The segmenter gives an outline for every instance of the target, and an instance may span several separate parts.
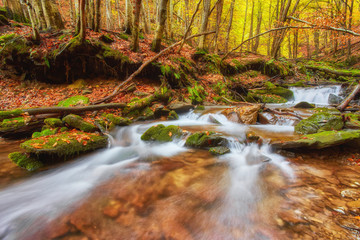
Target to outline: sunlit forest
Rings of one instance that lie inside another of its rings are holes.
[[[79,240],[148,239],[185,240],[220,239],[229,240],[338,239],[347,240],[360,239],[360,0],[74,0],[0,0],[0,239],[9,240]]]

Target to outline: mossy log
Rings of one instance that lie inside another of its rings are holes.
[[[343,70],[336,70],[323,67],[318,66],[314,66],[306,65],[305,68],[318,71],[321,71],[332,74],[339,76],[357,77],[360,77],[360,73],[359,71],[353,72],[355,71]]]

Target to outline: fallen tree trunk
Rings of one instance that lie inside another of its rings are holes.
[[[22,109],[23,113],[27,113],[30,115],[46,114],[51,113],[59,113],[63,114],[74,113],[79,113],[89,111],[96,111],[100,110],[107,109],[126,108],[126,104],[120,103],[109,103],[111,104],[106,104],[94,105],[78,107],[48,107],[42,108]]]
[[[360,92],[360,83],[359,83],[350,94],[337,108],[338,110],[342,111],[349,105],[350,101],[354,99],[356,95]]]
[[[141,73],[144,68],[157,59],[166,53],[179,45],[184,41],[182,40],[173,44],[156,55],[144,63],[133,73],[126,80],[122,82],[117,86],[116,87],[112,94],[111,94],[104,98],[99,100],[92,103],[93,105],[102,103],[106,101],[110,100],[116,96],[117,94],[121,92],[121,88],[127,84],[134,80],[135,77]],[[197,34],[196,34],[186,38],[186,41],[199,36],[212,34],[216,32],[214,31],[210,32],[203,33]]]
[[[338,76],[343,76],[356,77],[360,77],[360,73],[355,73],[348,71],[339,71],[322,67],[316,66],[312,66],[306,65],[305,67],[308,69],[314,70],[321,71],[328,73],[334,74]]]

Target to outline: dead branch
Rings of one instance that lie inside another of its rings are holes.
[[[140,74],[143,69],[151,63],[166,53],[179,45],[184,41],[182,40],[173,44],[156,55],[141,65],[135,72],[131,74],[129,78],[117,85],[113,93],[104,98],[99,100],[92,103],[93,105],[105,102],[106,101],[110,100],[116,96],[121,90],[122,87],[134,80],[135,77],[139,74]],[[204,35],[208,35],[216,32],[214,31],[211,32],[201,33],[193,35],[185,39],[187,40]]]
[[[360,92],[360,83],[359,83],[350,94],[337,108],[338,110],[342,111],[349,105],[350,101],[354,99],[356,95]]]
[[[287,115],[295,117],[299,119],[299,120],[303,120],[304,119],[300,116],[294,113],[288,112],[283,112],[277,111],[273,109],[267,108],[264,107],[264,111],[272,112],[273,113],[279,115]]]

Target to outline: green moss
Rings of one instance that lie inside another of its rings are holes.
[[[297,144],[302,147],[307,147],[311,148],[320,149],[338,145],[349,142],[354,140],[359,141],[360,139],[360,131],[347,131],[343,130],[345,131],[326,131],[314,134],[304,135],[302,139],[296,141]]]
[[[44,123],[50,127],[52,128],[61,127],[63,126],[63,123],[61,119],[57,118],[48,118],[44,120]]]
[[[118,126],[127,126],[131,124],[133,122],[130,119],[121,117],[120,116],[116,116],[112,114],[107,114],[106,117],[107,120],[114,124]]]
[[[0,111],[0,120],[8,119],[11,118],[20,116],[22,116],[20,115],[24,113],[21,109],[17,109],[13,110],[5,111]]]
[[[8,155],[9,159],[17,165],[22,168],[24,168],[29,171],[34,171],[42,167],[43,167],[43,163],[40,161],[32,157],[31,157],[24,153],[18,152],[13,152]]]
[[[25,125],[26,123],[24,118],[22,117],[16,117],[18,118],[4,119],[0,124],[0,129],[19,128],[18,127],[26,126]]]
[[[41,137],[26,141],[20,145],[24,149],[29,153],[50,155],[57,156],[71,156],[105,147],[107,146],[107,137],[98,135],[99,134],[80,132],[71,132],[59,133],[51,136]]]
[[[205,110],[205,107],[203,105],[200,105],[196,106],[195,110]]]
[[[146,141],[171,142],[173,139],[177,137],[181,137],[182,133],[182,130],[177,126],[172,125],[165,127],[164,125],[160,124],[150,128],[141,136],[141,140]]]
[[[94,132],[98,130],[94,125],[83,120],[80,116],[72,114],[69,114],[63,118],[63,121],[71,127],[78,129],[85,132]]]
[[[265,84],[266,90],[257,90],[256,93],[261,94],[270,94],[277,95],[289,100],[290,98],[291,100],[294,96],[294,93],[290,90],[282,87],[278,87],[273,84],[270,82],[266,82]]]
[[[327,112],[323,112],[319,113],[316,113],[307,119],[305,119],[301,121],[295,126],[295,130],[297,133],[306,134],[311,134],[316,133],[321,131],[340,130],[343,128],[344,124],[342,119],[341,116],[337,116],[329,113]]]
[[[105,34],[101,35],[99,39],[101,39],[99,40],[105,43],[113,43],[114,41],[113,37],[112,39],[108,34]]]
[[[212,132],[198,132],[193,134],[187,138],[185,145],[189,147],[202,148],[213,147],[222,146],[226,146],[228,141],[223,137],[219,134]]]
[[[19,36],[15,35],[17,34],[12,33],[10,34],[5,34],[0,36],[0,46],[4,46],[7,42]]]
[[[178,114],[173,110],[169,112],[167,119],[170,120],[178,120],[179,118]]]
[[[69,107],[81,105],[88,105],[89,103],[89,98],[84,96],[78,95],[79,96],[74,96],[59,102],[57,106],[60,107]]]
[[[230,149],[228,147],[220,146],[218,147],[213,147],[209,149],[209,152],[214,155],[223,155],[230,152]]]
[[[195,84],[192,88],[188,87],[188,91],[190,95],[189,94],[189,99],[191,100],[194,105],[203,103],[203,102],[208,94],[202,86],[199,85],[198,86],[196,82]]]
[[[43,130],[40,132],[35,132],[32,134],[32,138],[36,138],[44,136],[48,136],[56,134],[58,130],[58,128],[54,128],[56,129],[47,129]]]
[[[120,52],[102,44],[101,47],[103,52],[102,54],[103,58],[108,59],[114,59],[116,61],[120,61],[121,64],[125,63],[129,63],[131,62],[129,58],[130,57],[128,57]]]
[[[122,39],[125,40],[129,40],[129,35],[125,34],[126,33],[122,33],[118,36]]]

